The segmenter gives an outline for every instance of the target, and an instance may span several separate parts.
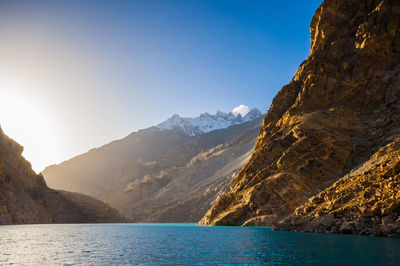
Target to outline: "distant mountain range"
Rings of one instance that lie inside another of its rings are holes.
[[[199,117],[191,118],[181,118],[178,114],[174,114],[172,117],[161,123],[156,126],[158,128],[162,130],[178,130],[190,136],[196,136],[213,131],[213,130],[226,128],[230,126],[247,122],[251,121],[261,116],[262,114],[258,109],[254,108],[247,113],[243,116],[240,114],[235,115],[231,112],[227,113],[219,111],[214,115],[207,113],[202,113]]]
[[[183,118],[178,115],[174,115],[162,123],[152,127],[134,132],[123,139],[117,140],[66,161],[58,165],[49,166],[42,172],[47,183],[51,187],[84,193],[101,199],[109,203],[124,215],[138,222],[197,222],[205,213],[220,193],[229,189],[230,183],[242,166],[247,162],[255,144],[262,120],[262,113],[255,108],[243,116],[230,113],[218,112],[214,115],[205,113],[195,118]]]

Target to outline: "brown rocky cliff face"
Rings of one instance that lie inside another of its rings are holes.
[[[359,168],[355,169],[332,185],[315,196],[310,198],[307,202],[297,208],[294,213],[284,220],[274,225],[274,228],[280,230],[291,230],[313,232],[350,233],[354,233],[379,236],[384,235],[400,237],[400,137],[379,150],[366,162],[362,164]]]
[[[30,163],[23,158],[21,154],[23,150],[22,146],[6,136],[0,128],[0,224],[46,223],[69,223],[92,222],[119,222],[124,220],[116,211],[106,204],[93,198],[76,193],[52,190],[47,187],[42,175],[36,175],[32,169]]]
[[[341,1],[337,0],[325,0],[316,11],[311,24],[311,54],[300,66],[293,80],[278,93],[264,119],[261,131],[251,159],[238,176],[232,189],[221,197],[202,219],[199,224],[216,225],[271,225],[290,214],[310,197],[330,186],[337,180],[365,161],[380,148],[392,141],[400,132],[400,31],[400,2],[395,0],[378,1],[368,0],[364,1],[354,0]]]

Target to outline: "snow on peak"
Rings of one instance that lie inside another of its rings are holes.
[[[235,107],[232,111],[232,113],[236,116],[240,114],[242,117],[246,115],[250,110],[248,106],[241,104],[239,106]]]
[[[254,108],[249,110],[242,115],[239,111],[236,115],[232,112],[226,113],[221,111],[217,111],[215,115],[207,113],[203,113],[199,116],[194,118],[183,118],[176,114],[156,126],[158,128],[161,130],[177,130],[181,131],[190,136],[195,136],[203,134],[214,130],[226,128],[232,125],[239,124],[250,121],[262,116],[262,113],[258,109]]]

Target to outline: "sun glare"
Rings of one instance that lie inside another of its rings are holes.
[[[20,95],[9,91],[4,91],[6,88],[1,88],[2,90],[0,94],[0,123],[3,130],[7,135],[15,140],[24,147],[23,155],[27,160],[31,162],[33,169],[37,172],[39,172],[51,162],[51,158],[57,154],[57,140],[55,136],[54,131],[49,120],[49,115],[43,111],[44,109],[34,99],[30,99],[24,95]]]

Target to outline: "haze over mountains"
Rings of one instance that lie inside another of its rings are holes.
[[[255,108],[242,115],[217,111],[215,115],[205,113],[195,118],[182,118],[178,115],[174,115],[170,118],[156,126],[134,132],[121,140],[117,140],[57,165],[50,166],[42,172],[50,187],[75,191],[90,195],[108,202],[126,216],[136,221],[161,222],[196,222],[202,217],[220,192],[227,190],[234,176],[248,160],[255,143],[261,124],[262,113]]]

